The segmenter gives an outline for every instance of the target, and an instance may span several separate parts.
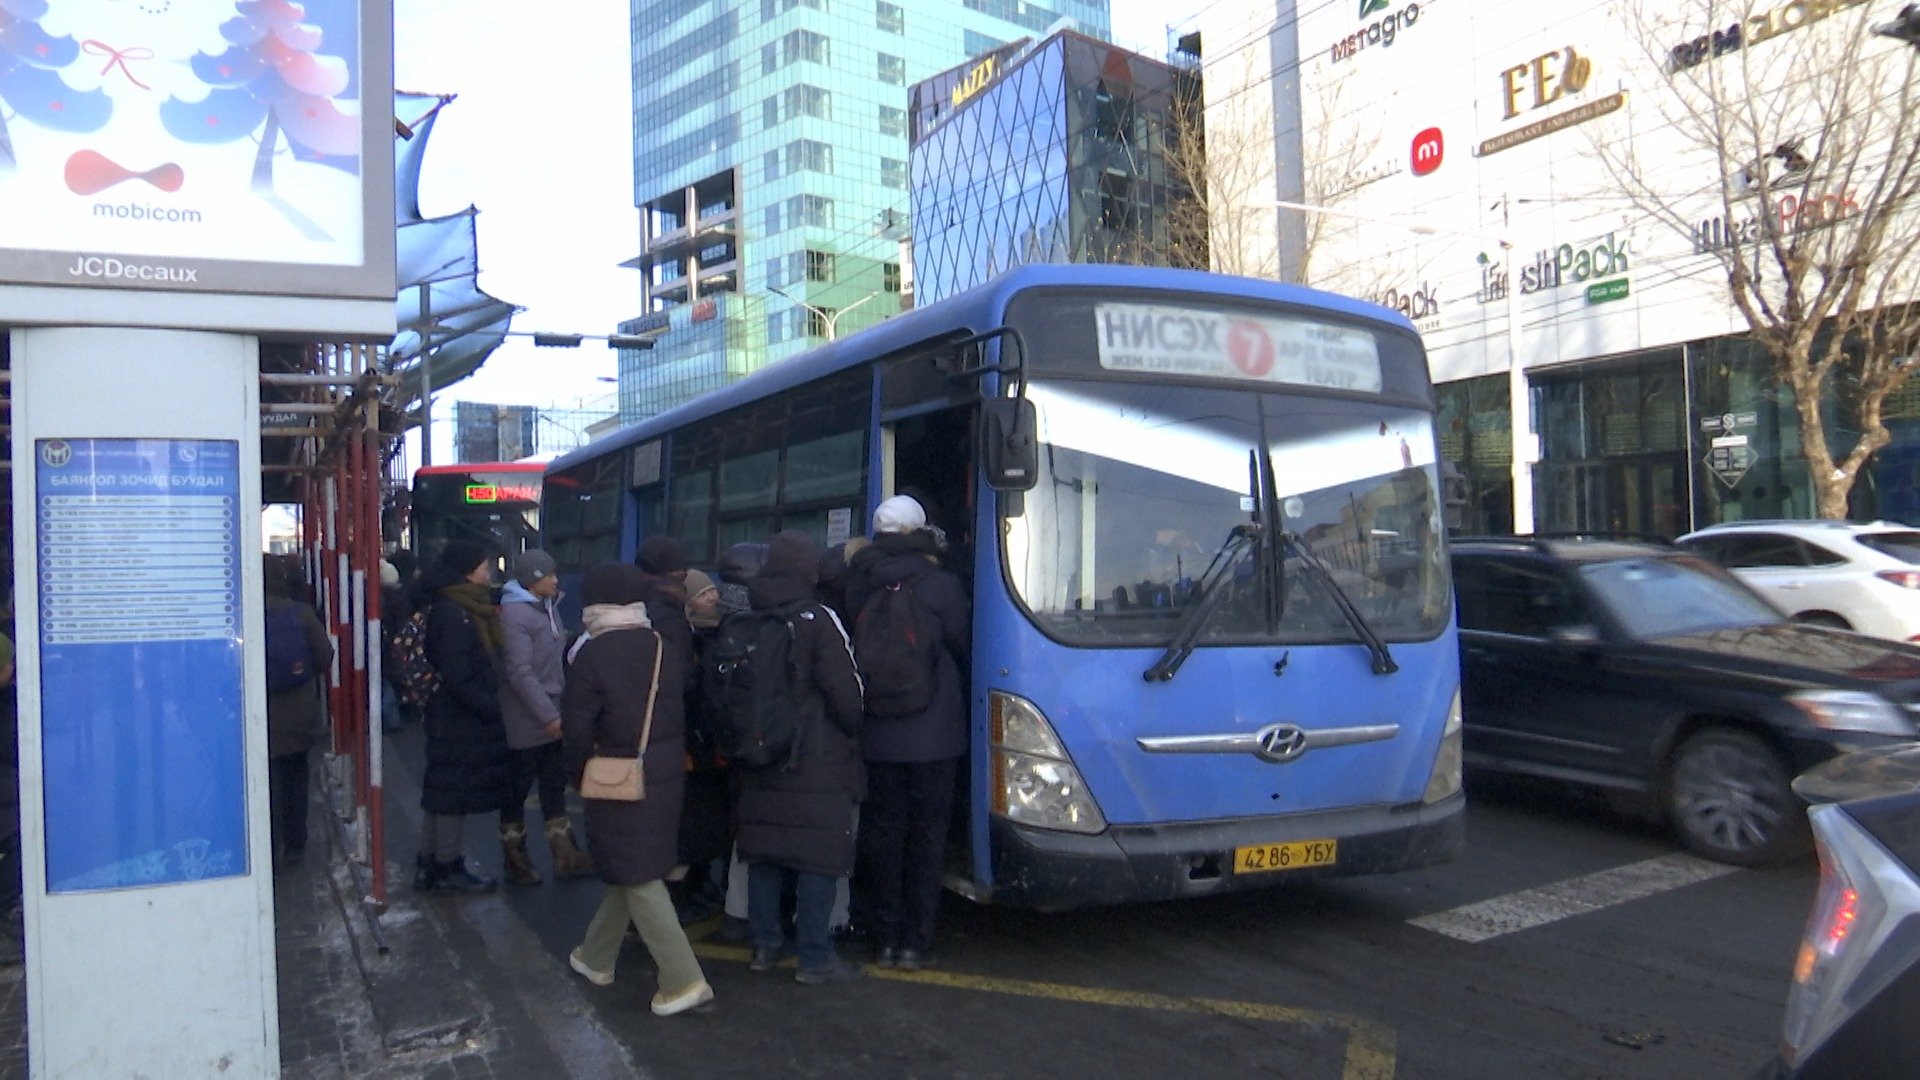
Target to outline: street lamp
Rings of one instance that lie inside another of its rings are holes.
[[[831,341],[836,340],[836,329],[838,319],[856,308],[880,295],[880,292],[872,292],[851,304],[837,311],[821,308],[791,295],[777,287],[769,286],[769,290],[797,305],[805,308],[819,318],[826,328],[826,340]]]
[[[1516,246],[1504,236],[1471,232],[1415,221],[1371,215],[1297,202],[1275,201],[1275,207],[1397,226],[1419,235],[1454,235],[1497,245],[1505,254],[1505,282],[1503,286],[1509,378],[1513,533],[1524,536],[1534,531],[1532,464],[1538,452],[1532,429],[1532,408],[1522,349]]]

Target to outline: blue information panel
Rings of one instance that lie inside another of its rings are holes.
[[[67,439],[36,442],[39,624],[47,880],[50,892],[65,894],[247,874],[241,578],[239,451],[237,442],[206,440]]]

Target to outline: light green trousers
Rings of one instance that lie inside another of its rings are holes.
[[[636,886],[608,886],[578,950],[581,961],[597,972],[614,972],[622,939],[629,921],[635,926],[658,970],[660,991],[676,995],[703,980],[703,973],[680,924],[665,884],[659,880]]]

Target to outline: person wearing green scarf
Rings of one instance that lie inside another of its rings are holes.
[[[498,882],[474,873],[464,861],[461,841],[466,814],[496,814],[515,799],[516,772],[499,703],[498,654],[502,640],[499,613],[490,583],[494,557],[478,544],[457,540],[448,543],[433,564],[423,571],[417,602],[428,611],[424,648],[426,658],[441,678],[441,685],[426,706],[426,768],[422,783],[422,808],[426,815],[413,885],[424,892],[463,894],[491,892]]]

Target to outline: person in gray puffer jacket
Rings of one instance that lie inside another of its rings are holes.
[[[542,550],[530,549],[515,558],[501,600],[502,652],[501,713],[516,767],[515,798],[499,812],[505,877],[511,884],[532,885],[541,881],[528,856],[523,806],[529,787],[536,784],[555,876],[563,878],[594,875],[594,861],[576,846],[565,804],[566,777],[561,739],[561,699],[565,684],[564,656],[565,634],[557,612],[558,581],[555,560]]]

